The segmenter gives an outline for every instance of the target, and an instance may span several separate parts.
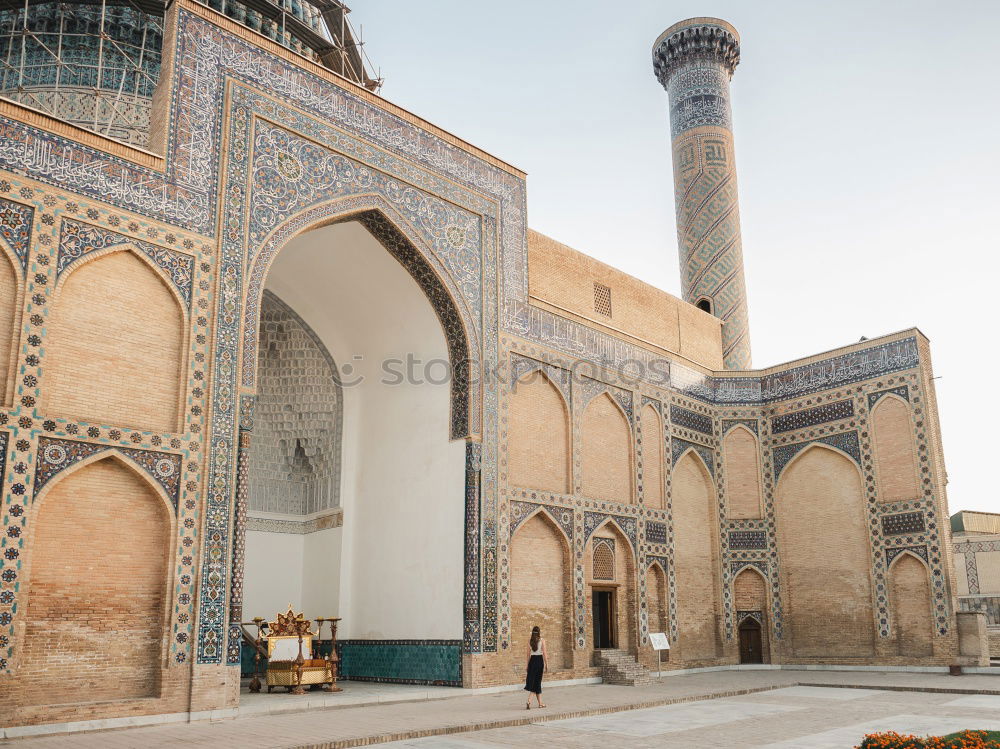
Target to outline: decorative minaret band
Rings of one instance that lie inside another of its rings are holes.
[[[716,18],[692,18],[669,27],[653,45],[653,69],[669,98],[678,240],[684,299],[723,320],[722,336],[724,364],[727,369],[748,369],[751,365],[746,292],[743,266],[729,94],[729,81],[740,58],[739,35],[729,23]]]

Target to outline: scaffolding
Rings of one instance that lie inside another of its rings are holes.
[[[152,97],[158,81],[162,54],[164,3],[153,0],[92,0],[88,2],[54,2],[50,0],[0,0],[0,95],[106,136],[142,147],[147,145]],[[362,41],[348,19],[349,8],[337,0],[204,0],[205,4],[303,56],[375,92],[383,81],[367,72],[372,69]]]

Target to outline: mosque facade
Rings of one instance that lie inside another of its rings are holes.
[[[478,687],[519,683],[531,626],[543,628],[553,680],[607,676],[612,652],[635,679],[658,664],[650,634],[666,634],[663,669],[769,664],[935,666],[986,665],[984,615],[958,607],[943,455],[928,340],[915,327],[769,368],[752,369],[728,85],[739,58],[739,34],[720,19],[691,19],[667,29],[653,48],[654,73],[667,94],[684,299],[672,296],[527,228],[525,173],[380,97],[345,28],[341,3],[177,0],[70,12],[71,3],[32,3],[0,11],[0,353],[0,703],[0,727],[173,714],[207,715],[239,705],[251,621],[293,608],[311,618],[340,618],[336,650],[341,679]]]

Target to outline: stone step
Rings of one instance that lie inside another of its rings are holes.
[[[595,664],[600,666],[604,682],[608,684],[633,686],[651,683],[650,675],[647,669],[639,663],[627,652],[617,649],[595,650]]]

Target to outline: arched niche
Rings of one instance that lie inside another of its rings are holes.
[[[30,522],[29,567],[27,571],[27,606],[19,670],[19,698],[24,706],[148,698],[159,696],[165,659],[170,585],[170,561],[173,551],[174,517],[169,498],[148,474],[117,452],[102,452],[69,468],[47,485],[37,498]]]
[[[54,416],[165,433],[179,432],[183,369],[186,356],[186,315],[179,296],[142,253],[116,247],[116,251],[94,255],[76,263],[60,279],[48,325],[42,387],[44,412]]]
[[[917,459],[909,404],[894,394],[890,393],[883,396],[874,407],[871,415],[879,502],[892,502],[919,497]]]
[[[515,666],[523,666],[532,627],[539,626],[546,641],[549,661],[553,669],[572,668],[573,660],[572,572],[569,541],[555,522],[545,512],[539,511],[522,523],[515,532],[510,545],[510,567],[511,647]]]
[[[762,493],[761,495],[759,444],[756,436],[743,425],[737,425],[728,431],[723,440],[723,468],[726,481],[726,514],[728,519],[753,519],[762,517]]]
[[[934,621],[929,571],[924,562],[909,552],[903,552],[894,559],[889,570],[889,580],[892,629],[896,640],[899,656],[910,658],[923,658],[933,654]]]
[[[783,603],[792,651],[795,657],[819,659],[866,657],[873,655],[875,635],[872,602],[871,559],[866,505],[860,470],[847,455],[822,443],[814,443],[796,455],[784,469],[777,486],[775,510],[779,556],[781,560]]]
[[[679,639],[678,646],[679,656],[686,662],[710,660],[718,656],[721,644],[718,628],[720,612],[720,583],[719,526],[717,500],[714,483],[706,465],[696,451],[690,449],[678,459],[673,469],[671,485],[674,534],[674,561]]]
[[[521,376],[508,397],[507,463],[508,483],[512,486],[559,493],[568,493],[570,478],[570,432],[568,407],[562,394],[544,371],[536,369]]]
[[[647,620],[649,632],[669,633],[669,602],[667,588],[666,572],[658,562],[653,562],[647,569],[645,582],[647,610]]]
[[[642,432],[642,488],[644,505],[656,509],[663,509],[665,505],[664,460],[664,436],[661,416],[652,405],[646,405],[641,411],[640,421]]]
[[[632,433],[628,418],[609,393],[604,392],[592,399],[585,409],[581,421],[581,489],[584,496],[625,503],[633,502]]]

